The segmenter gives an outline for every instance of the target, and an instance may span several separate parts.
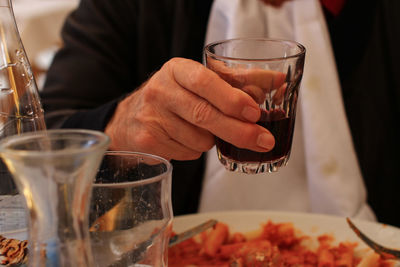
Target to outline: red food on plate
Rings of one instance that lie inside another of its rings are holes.
[[[191,266],[206,267],[218,266],[235,267],[245,267],[249,266],[256,267],[260,266],[279,267],[289,266],[320,267],[351,267],[355,266],[364,267],[386,267],[393,266],[393,262],[381,259],[380,256],[371,251],[367,252],[363,255],[356,255],[355,250],[357,243],[351,242],[341,242],[337,244],[334,243],[334,237],[330,235],[321,235],[315,240],[310,236],[295,234],[298,233],[292,223],[274,223],[268,220],[257,233],[250,234],[238,233],[230,233],[228,225],[220,222],[216,224],[212,230],[204,232],[173,247],[169,248],[168,257],[168,266],[173,267],[187,267]],[[310,241],[314,241],[318,244],[315,248],[310,247]]]

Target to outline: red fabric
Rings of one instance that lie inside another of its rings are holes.
[[[341,11],[345,3],[345,0],[321,0],[322,5],[331,13],[335,16],[339,15],[340,11]]]

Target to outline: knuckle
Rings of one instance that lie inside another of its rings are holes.
[[[193,122],[197,125],[203,125],[209,122],[213,117],[214,110],[210,103],[205,100],[201,100],[196,104],[194,105],[192,115]]]
[[[210,73],[204,66],[199,64],[193,70],[190,76],[191,83],[194,87],[199,88],[204,88],[209,86],[213,81],[213,75],[210,75]]]
[[[181,58],[176,57],[169,59],[162,67],[163,70],[164,68],[169,70],[173,70],[173,69],[176,65],[181,64],[181,63],[183,59]]]
[[[164,64],[162,68],[169,68],[175,66],[173,65],[177,63],[177,58],[172,58],[170,59],[166,62]]]
[[[227,112],[231,113],[229,114],[234,114],[238,112],[240,110],[242,110],[242,106],[246,105],[245,104],[244,98],[242,92],[238,90],[237,91],[239,92],[235,92],[227,97],[229,98],[228,101],[225,101],[228,103],[225,108],[226,108]]]
[[[172,64],[172,65],[180,63],[182,60],[183,59],[178,57],[174,57],[172,58],[169,60],[168,60],[166,64]]]
[[[160,91],[163,85],[162,84],[155,76],[154,78],[150,79],[144,86],[142,92],[143,101],[144,101],[147,103],[154,103],[158,97],[159,95],[160,97],[161,93]]]
[[[150,88],[146,88],[146,90],[143,90],[142,97],[143,101],[146,103],[151,103],[155,101],[156,97],[157,94],[155,89],[152,87],[148,87]]]
[[[243,101],[242,100],[243,97],[242,96],[239,90],[238,89],[237,93],[234,93],[229,96],[229,102],[233,105],[238,106],[236,105],[241,105]]]
[[[152,144],[153,144],[154,140],[153,136],[147,132],[143,132],[136,134],[134,138],[134,143],[139,144],[141,148],[146,150],[150,148],[151,148]]]

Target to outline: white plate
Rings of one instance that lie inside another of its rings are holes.
[[[284,222],[291,222],[301,233],[312,237],[316,237],[322,234],[329,234],[334,236],[336,242],[349,241],[358,243],[358,249],[366,249],[366,245],[358,238],[348,225],[344,217],[340,217],[307,213],[276,212],[262,211],[230,211],[226,212],[221,212],[203,213],[191,215],[177,216],[174,220],[173,228],[175,232],[180,232],[209,219],[214,219],[228,224],[230,228],[231,233],[236,232],[250,232],[260,229],[261,224],[265,223],[269,220],[275,223]],[[400,229],[392,226],[371,222],[352,219],[358,228],[371,238],[384,245],[394,248],[400,248]]]

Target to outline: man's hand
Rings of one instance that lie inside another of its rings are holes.
[[[198,62],[181,58],[174,58],[169,61],[136,91],[119,103],[114,115],[108,124],[105,131],[111,138],[110,150],[124,150],[145,152],[158,155],[168,159],[183,160],[197,159],[202,153],[212,148],[214,144],[214,135],[238,147],[260,152],[266,152],[272,149],[275,141],[269,131],[254,123],[260,118],[260,109],[252,97],[243,91],[233,87],[223,80],[214,72],[208,69]]]

